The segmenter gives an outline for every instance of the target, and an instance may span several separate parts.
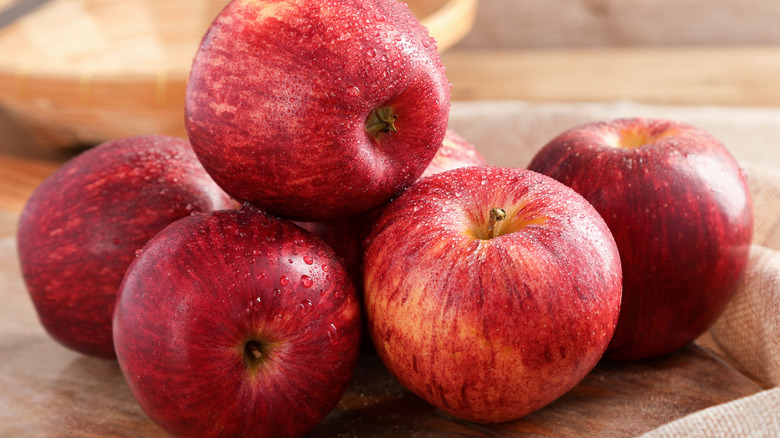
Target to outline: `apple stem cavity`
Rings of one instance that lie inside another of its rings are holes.
[[[668,130],[657,132],[649,128],[643,127],[638,128],[633,127],[622,130],[616,141],[615,147],[629,149],[634,149],[649,145],[662,138],[667,136],[674,135],[674,131]]]
[[[373,138],[378,140],[383,134],[391,134],[397,132],[395,125],[398,115],[394,113],[391,107],[382,107],[374,109],[366,120],[365,129]]]
[[[269,359],[268,350],[267,346],[261,342],[254,340],[249,340],[244,345],[243,358],[245,366],[250,373],[250,374],[254,376],[261,365]]]
[[[488,226],[488,238],[492,239],[498,236],[496,224],[499,222],[502,221],[506,218],[506,212],[504,208],[498,207],[494,207],[490,210],[489,217],[490,215]]]

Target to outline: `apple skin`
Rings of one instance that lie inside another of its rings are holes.
[[[452,129],[448,129],[445,134],[442,144],[422,174],[421,178],[457,168],[471,166],[488,165],[487,161],[473,144],[468,141]]]
[[[354,289],[340,259],[319,238],[284,220],[253,210],[241,209],[189,216],[171,225],[152,239],[129,269],[118,296],[114,321],[114,338],[119,364],[134,396],[151,419],[177,437],[245,436],[264,437],[299,437],[314,427],[332,410],[344,392],[356,366],[360,340],[360,309]],[[248,351],[253,342],[261,359],[255,362]]]
[[[480,166],[455,169],[422,179],[389,204],[370,232],[364,261],[364,302],[369,331],[377,352],[392,374],[407,388],[440,409],[462,419],[478,422],[500,422],[517,419],[546,405],[579,383],[598,362],[612,337],[619,312],[621,296],[621,269],[617,247],[603,219],[579,194],[548,177],[521,169]],[[493,207],[504,207],[508,217],[495,226],[496,237],[489,238],[489,213]]]
[[[531,161],[529,169],[543,173],[571,187],[591,202],[608,224],[620,249],[624,280],[624,297],[618,327],[605,357],[618,360],[634,360],[663,355],[691,342],[708,328],[721,313],[734,292],[737,281],[746,266],[753,227],[753,205],[744,175],[735,160],[721,143],[707,132],[685,123],[661,119],[628,118],[586,124],[569,130],[550,141]]]
[[[111,320],[115,298],[122,279],[136,252],[153,236],[167,225],[194,212],[228,208],[233,205],[232,200],[211,179],[202,167],[185,139],[154,135],[125,138],[106,142],[82,153],[63,165],[38,187],[28,200],[20,216],[17,239],[22,274],[42,325],[52,337],[67,347],[85,354],[106,358],[114,358],[111,330]]]
[[[450,87],[435,42],[403,3],[393,0],[344,1],[300,0],[281,2],[257,0],[235,0],[228,4],[211,25],[194,60],[187,87],[185,103],[185,121],[189,138],[208,173],[232,196],[271,213],[302,221],[321,221],[354,215],[381,205],[417,179],[433,157],[444,137],[449,115]],[[396,120],[392,123],[379,122],[369,129],[368,123],[380,108],[389,112],[379,119]]]

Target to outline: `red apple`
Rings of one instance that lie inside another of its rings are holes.
[[[304,0],[277,2],[258,0],[234,0],[219,14],[207,32],[193,63],[186,94],[186,123],[188,135],[205,168],[230,195],[270,212],[298,220],[319,221],[348,216],[379,206],[416,180],[431,160],[445,135],[449,112],[450,87],[434,42],[404,4],[395,0],[342,1]]]
[[[134,396],[151,420],[178,437],[246,436],[283,438],[301,436],[321,421],[332,410],[344,392],[357,364],[360,329],[360,309],[352,284],[339,258],[318,238],[291,223],[255,210],[228,210],[192,216],[172,224],[152,239],[129,269],[118,296],[114,321],[114,338],[119,364]]]
[[[421,177],[433,175],[444,171],[462,167],[482,165],[488,165],[487,161],[480,153],[474,145],[465,139],[455,131],[448,129],[443,140],[442,144],[427,167],[424,171]]]
[[[618,326],[606,356],[613,359],[641,359],[665,354],[686,345],[706,330],[720,314],[734,292],[736,282],[746,266],[753,225],[752,201],[743,173],[727,149],[707,132],[681,122],[653,119],[619,119],[580,126],[564,132],[539,151],[528,168],[550,176],[573,188],[591,202],[608,224],[620,249],[624,280],[624,300]]]
[[[194,212],[229,208],[233,202],[211,179],[201,166],[185,139],[161,136],[141,136],[110,141],[86,151],[65,164],[39,186],[29,199],[20,217],[17,239],[22,273],[41,322],[49,334],[64,345],[85,354],[108,358],[114,358],[111,329],[111,319],[116,294],[126,270],[140,248],[155,234],[169,224]]]
[[[422,179],[389,204],[369,235],[364,263],[364,298],[368,328],[379,356],[403,385],[438,408],[459,418],[479,422],[500,422],[515,419],[543,407],[575,386],[598,362],[610,341],[618,317],[621,295],[621,270],[617,247],[603,219],[581,196],[558,182],[537,173],[518,169],[481,166],[455,169]]]

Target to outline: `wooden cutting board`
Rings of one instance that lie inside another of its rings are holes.
[[[631,363],[603,362],[570,392],[543,409],[516,421],[495,425],[482,425],[458,420],[434,408],[402,387],[386,370],[375,355],[365,354],[361,357],[353,382],[334,411],[311,433],[309,437],[416,437],[635,436],[692,412],[759,392],[761,388],[702,348],[692,345],[676,353],[657,359]],[[40,326],[20,275],[14,239],[8,236],[0,238],[0,398],[0,437],[74,436],[83,437],[163,437],[167,434],[147,418],[131,395],[116,362],[88,357],[69,351],[52,340]]]

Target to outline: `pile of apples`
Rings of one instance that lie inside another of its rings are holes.
[[[77,156],[45,181],[30,198],[19,221],[18,246],[24,278],[44,328],[61,344],[85,354],[117,360],[132,392],[150,418],[174,435],[296,437],[310,431],[335,407],[351,379],[363,345],[372,345],[391,373],[407,388],[445,412],[472,422],[498,422],[516,419],[545,406],[578,384],[602,358],[635,360],[667,353],[692,341],[711,324],[726,304],[746,263],[752,231],[752,206],[744,175],[724,147],[703,130],[670,120],[623,119],[578,126],[549,141],[526,169],[489,166],[472,145],[448,129],[450,86],[433,40],[404,4],[394,0],[233,0],[213,21],[193,62],[184,106],[188,140],[152,135],[110,141]]]

